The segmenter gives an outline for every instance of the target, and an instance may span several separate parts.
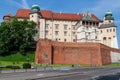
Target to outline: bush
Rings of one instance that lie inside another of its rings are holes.
[[[20,69],[20,66],[15,66],[9,65],[7,66],[6,67],[6,68],[15,69]]]
[[[31,68],[31,64],[29,63],[24,63],[23,65],[23,69],[30,69]]]

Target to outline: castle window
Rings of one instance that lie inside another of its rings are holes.
[[[59,28],[59,24],[55,24],[55,29],[58,30]]]
[[[67,30],[68,25],[64,25],[64,30]]]
[[[113,32],[115,32],[115,29],[113,29]]]
[[[67,31],[64,31],[64,36],[67,36]]]
[[[85,21],[82,21],[82,25],[85,25]]]
[[[75,38],[74,40],[73,38],[73,42],[76,42]]]
[[[64,43],[65,42],[68,40],[64,39]]]
[[[96,25],[97,26],[100,24],[97,22]]]
[[[111,37],[108,38],[111,39]]]
[[[88,40],[88,35],[86,35],[86,40]]]
[[[106,37],[103,37],[103,43],[106,44]]]
[[[110,32],[112,32],[112,29],[110,29]]]
[[[72,29],[75,30],[75,25],[72,25]]]
[[[110,23],[111,23],[110,19],[109,22]]]
[[[103,40],[106,40],[106,37],[103,37]]]
[[[88,22],[86,20],[86,25],[88,25]]]
[[[48,31],[46,29],[45,33],[46,37],[48,35]]]
[[[58,40],[56,37],[56,42]]]
[[[95,39],[97,39],[97,36],[95,36]]]
[[[102,29],[101,32],[102,34]]]
[[[75,32],[72,32],[73,36],[75,36]]]
[[[90,25],[92,25],[92,22],[90,22]]]
[[[55,31],[55,35],[57,36],[59,32],[60,31]]]
[[[30,17],[35,17],[33,15]]]
[[[95,34],[97,32],[95,28]]]
[[[93,26],[95,26],[95,22],[93,22]]]
[[[109,32],[109,29],[107,29],[107,32]]]
[[[86,27],[86,31],[87,30],[90,28]]]
[[[45,29],[48,29],[49,25],[50,24],[46,24],[45,27]]]

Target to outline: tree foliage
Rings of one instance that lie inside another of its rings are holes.
[[[26,48],[33,45],[34,44],[34,40],[33,35],[34,37],[37,32],[36,27],[36,23],[35,23],[32,21],[28,21],[26,20],[20,21],[16,19],[13,19],[13,20],[7,23],[3,22],[2,24],[1,22],[0,29],[0,55],[6,55],[16,52],[14,53],[19,52],[24,53]]]

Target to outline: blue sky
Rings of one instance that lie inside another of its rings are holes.
[[[52,10],[54,12],[58,12],[62,11],[60,12],[71,13],[78,13],[78,12],[80,13],[89,12],[93,13],[101,19],[103,19],[104,16],[106,11],[112,11],[113,15],[115,19],[115,22],[118,27],[117,28],[117,32],[119,44],[120,46],[120,32],[119,34],[120,30],[120,0],[0,0],[0,23],[2,20],[3,16],[9,13],[13,13],[11,14],[15,15],[18,9],[21,8],[28,8],[30,9],[33,4],[38,4],[43,11],[43,9],[48,10]]]

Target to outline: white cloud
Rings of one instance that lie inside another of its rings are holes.
[[[29,8],[29,6],[26,0],[22,0],[23,8]]]
[[[5,1],[9,3],[9,5],[10,5],[23,8],[29,8],[29,6],[26,0],[21,0],[21,3],[17,1],[13,0],[7,0]]]

